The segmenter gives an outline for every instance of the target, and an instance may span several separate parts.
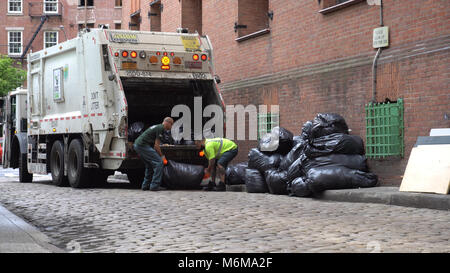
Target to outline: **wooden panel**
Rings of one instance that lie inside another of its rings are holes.
[[[424,192],[448,194],[450,185],[450,144],[445,144],[443,145],[421,145],[413,148],[408,162],[400,188],[400,191],[419,192]]]

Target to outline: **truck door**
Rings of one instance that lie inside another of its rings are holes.
[[[4,168],[10,168],[11,152],[11,148],[12,138],[14,135],[15,128],[16,108],[16,95],[8,96],[5,102],[5,117],[3,129],[3,146],[2,163]]]

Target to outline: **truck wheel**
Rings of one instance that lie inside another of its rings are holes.
[[[50,155],[50,168],[52,179],[54,185],[62,187],[63,186],[68,186],[68,181],[67,176],[64,175],[64,149],[63,145],[61,141],[55,141],[53,144]]]
[[[70,142],[68,153],[68,180],[71,187],[76,188],[82,188],[87,186],[89,177],[89,169],[84,168],[84,153],[83,144],[80,139],[75,139]]]
[[[129,181],[133,188],[140,188],[144,179],[145,174],[145,170],[143,169],[136,169],[134,170],[130,170],[127,172],[127,176]]]
[[[19,181],[22,183],[27,183],[32,182],[33,176],[33,174],[28,173],[27,166],[27,154],[20,154],[19,159]]]

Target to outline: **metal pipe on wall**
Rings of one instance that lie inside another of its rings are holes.
[[[376,103],[376,93],[377,75],[376,71],[377,67],[377,62],[383,48],[379,47],[373,61],[372,70],[373,79],[372,84],[372,103]],[[384,26],[383,17],[383,2],[384,1],[380,0],[380,27]]]

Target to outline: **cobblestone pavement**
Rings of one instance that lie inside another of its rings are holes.
[[[146,192],[129,188],[127,183],[111,183],[105,188],[82,189],[60,188],[52,185],[44,175],[31,184],[19,183],[16,177],[0,177],[0,202],[8,209],[37,227],[52,239],[52,243],[61,248],[80,252],[450,252],[450,213],[446,211],[360,203],[328,202],[293,197],[264,194],[251,194],[239,192],[166,191],[160,192]]]

